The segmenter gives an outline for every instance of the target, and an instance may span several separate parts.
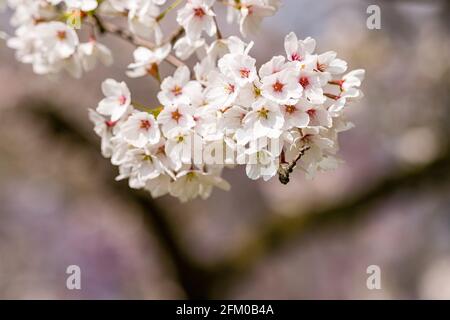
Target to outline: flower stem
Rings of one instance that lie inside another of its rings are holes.
[[[132,103],[133,107],[141,111],[146,112],[152,114],[156,117],[160,113],[163,108],[162,106],[161,106],[154,108],[149,107],[144,105],[143,104],[136,101],[132,101]]]
[[[157,16],[156,21],[158,22],[162,20],[165,16],[168,13],[178,6],[184,0],[176,0],[160,14]]]
[[[147,48],[153,50],[155,46],[153,43],[136,38],[133,34],[128,31],[121,28],[111,23],[102,20],[98,15],[94,14],[93,17],[98,28],[100,32],[104,34],[108,33],[112,34],[129,42],[136,46],[142,46]],[[173,55],[169,54],[165,60],[176,68],[184,65],[184,63]]]
[[[216,26],[216,32],[217,38],[218,40],[222,39],[222,34],[219,28],[218,22],[216,16],[214,16],[213,19]]]
[[[288,164],[280,164],[278,171],[279,179],[282,184],[288,184],[290,180],[290,174],[292,173],[298,162],[310,148],[310,146],[306,146],[301,149],[300,149],[299,153],[292,163]]]

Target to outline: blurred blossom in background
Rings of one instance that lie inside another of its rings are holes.
[[[62,75],[57,78],[34,75],[29,66],[16,62],[13,51],[1,45],[0,84],[0,247],[0,298],[32,298],[157,299],[190,297],[268,299],[376,299],[381,298],[412,299],[423,298],[450,299],[450,198],[448,137],[450,133],[450,6],[447,1],[436,1],[285,0],[277,15],[265,20],[252,54],[261,62],[283,51],[284,35],[293,30],[301,39],[310,36],[317,40],[319,52],[334,50],[354,68],[366,68],[366,79],[362,89],[367,97],[349,109],[348,117],[357,127],[341,135],[341,156],[345,163],[333,172],[322,173],[310,181],[298,172],[286,187],[273,178],[269,183],[250,181],[241,169],[226,172],[225,177],[233,185],[230,192],[215,190],[211,198],[183,204],[171,198],[158,199],[156,203],[163,211],[164,220],[176,236],[177,252],[165,238],[158,220],[149,223],[139,204],[118,192],[110,175],[113,167],[100,157],[97,144],[93,150],[67,141],[63,132],[52,130],[31,111],[44,102],[53,107],[72,126],[94,138],[86,111],[101,99],[100,82],[107,77],[126,80],[139,102],[156,100],[157,84],[150,78],[146,81],[127,79],[124,73],[132,55],[133,47],[110,37],[106,41],[115,53],[115,65],[85,75],[81,81]],[[66,289],[66,267],[73,264],[80,266],[82,274],[82,291]],[[372,4],[380,5],[382,14],[381,30],[368,30],[366,8]],[[382,287],[379,291],[366,288],[368,265],[381,267]],[[10,33],[9,12],[0,17],[0,29]],[[237,31],[226,26],[223,18],[223,34]]]

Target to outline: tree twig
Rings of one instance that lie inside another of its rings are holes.
[[[290,180],[290,175],[296,167],[297,163],[311,147],[307,146],[302,148],[296,158],[289,164],[281,163],[278,170],[279,181],[283,184],[288,184]]]
[[[107,33],[114,35],[136,46],[141,46],[146,47],[152,50],[155,48],[155,45],[151,42],[140,39],[136,37],[130,32],[119,27],[111,23],[102,20],[98,15],[94,14],[93,17],[98,27],[100,32],[104,34]],[[169,54],[165,60],[169,63],[175,67],[179,67],[184,65],[184,63],[173,55]]]
[[[172,33],[164,43],[169,43],[173,46],[179,38],[181,38],[185,33],[185,31],[183,27],[180,27]]]
[[[167,7],[156,19],[157,23],[158,22],[163,19],[166,15],[168,13],[174,9],[184,1],[182,0],[175,0],[172,4]]]
[[[214,14],[213,19],[216,26],[216,35],[218,40],[222,39],[222,34],[219,28],[218,22],[216,17]]]

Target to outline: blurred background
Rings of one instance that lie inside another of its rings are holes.
[[[367,73],[363,88],[366,97],[348,110],[348,117],[356,124],[355,128],[341,135],[341,157],[346,162],[333,172],[322,173],[310,181],[298,172],[286,187],[274,179],[267,183],[250,181],[242,168],[226,171],[225,176],[232,186],[231,192],[215,191],[209,199],[182,204],[170,197],[152,200],[149,194],[132,191],[125,184],[115,182],[116,169],[100,156],[100,147],[87,116],[87,108],[94,108],[102,97],[99,85],[107,77],[127,81],[137,101],[154,102],[157,85],[152,79],[127,80],[124,71],[131,60],[132,46],[108,35],[105,40],[114,50],[116,63],[110,68],[100,67],[76,81],[68,76],[46,77],[34,75],[30,67],[16,62],[13,51],[0,45],[0,298],[7,299],[86,299],[161,299],[184,298],[279,299],[450,299],[450,154],[448,141],[450,134],[450,6],[448,1],[378,0],[286,0],[276,16],[265,20],[252,55],[262,62],[277,54],[283,54],[283,38],[291,30],[301,38],[316,37],[319,52],[334,50],[349,63],[350,69],[365,68]],[[81,267],[82,290],[66,290],[66,267],[73,264]],[[366,28],[367,6],[378,4],[382,11],[381,31]],[[368,290],[366,268],[375,264],[381,268],[381,290]],[[10,13],[0,15],[0,29],[12,34],[8,21]],[[225,16],[221,13],[219,21],[225,36],[237,30],[225,25]],[[163,68],[163,75],[171,71]]]

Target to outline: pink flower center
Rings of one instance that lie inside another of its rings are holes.
[[[120,105],[124,105],[125,104],[127,100],[126,96],[122,95],[120,97],[119,95],[118,101]]]
[[[291,114],[292,114],[298,109],[293,105],[286,105],[285,108],[286,113]]]
[[[105,125],[109,128],[111,128],[115,126],[116,122],[114,121],[105,121]]]
[[[294,61],[300,61],[301,59],[300,55],[297,53],[293,53],[291,56],[291,60]]]
[[[304,88],[307,88],[305,87],[309,86],[310,83],[308,78],[306,77],[301,77],[299,80],[300,85]]]
[[[151,128],[151,124],[149,120],[141,120],[140,128],[142,129],[149,130]]]
[[[163,145],[158,148],[156,153],[161,155],[165,155],[165,146]]]
[[[248,78],[250,73],[250,70],[246,68],[243,68],[239,70],[240,74],[241,77],[244,78]]]
[[[268,119],[269,114],[269,110],[267,108],[263,107],[259,110],[258,109],[259,116],[262,118]]]
[[[273,84],[273,90],[276,92],[282,92],[283,90],[284,84],[277,80],[275,84]]]
[[[327,66],[324,64],[320,64],[318,61],[317,64],[317,70],[321,72],[324,72],[325,71]]]
[[[181,115],[183,114],[179,113],[178,108],[177,110],[172,112],[171,115],[173,120],[175,120],[178,124],[179,119],[183,116]]]
[[[182,93],[182,88],[179,86],[177,85],[171,90],[174,95],[177,96],[181,95]]]
[[[205,11],[201,8],[194,8],[194,15],[199,18],[201,18],[205,15]]]
[[[308,111],[307,109],[307,114],[312,118],[314,118],[316,115],[316,110],[314,109],[309,109]]]
[[[57,35],[58,39],[62,41],[65,40],[67,35],[66,36],[66,31],[62,30],[63,31],[57,31]]]
[[[228,84],[226,88],[227,93],[230,94],[234,93],[235,91],[235,86],[232,84]]]

